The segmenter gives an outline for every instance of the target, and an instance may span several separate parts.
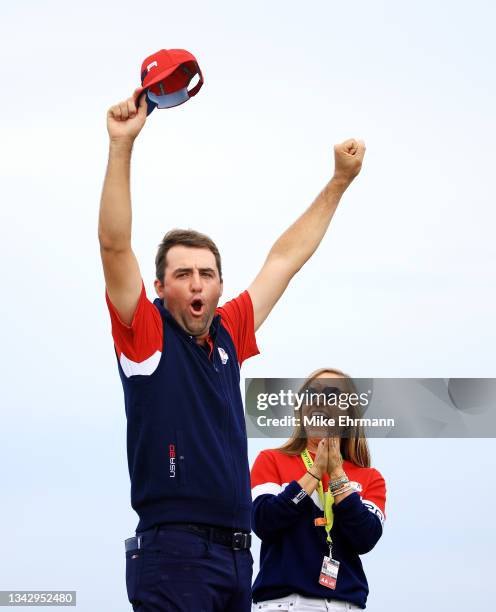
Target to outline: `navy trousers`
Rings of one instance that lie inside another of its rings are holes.
[[[213,542],[183,527],[163,525],[158,529],[143,532],[139,549],[126,551],[126,581],[128,597],[134,612],[249,612],[251,608],[251,589],[253,560],[250,550],[234,550],[227,546]]]

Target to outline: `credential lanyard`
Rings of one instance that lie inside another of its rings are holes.
[[[332,542],[330,534],[333,523],[333,515],[332,506],[334,502],[334,498],[329,489],[325,494],[324,492],[322,483],[320,480],[317,488],[319,497],[321,501],[324,511],[324,515],[325,521],[324,526],[326,531],[328,544],[331,548]],[[301,453],[302,460],[308,471],[313,465],[313,461],[307,448]]]

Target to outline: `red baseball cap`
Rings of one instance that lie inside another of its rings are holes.
[[[156,108],[169,108],[184,103],[190,98],[197,94],[203,84],[203,77],[197,61],[193,54],[183,49],[173,49],[167,50],[163,49],[145,58],[141,67],[141,87],[136,94],[137,100],[145,90],[147,94],[148,115]],[[197,74],[199,78],[198,82],[188,91],[188,86]]]

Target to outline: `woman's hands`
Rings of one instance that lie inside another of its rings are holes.
[[[318,444],[315,459],[313,465],[310,469],[310,473],[317,477],[321,480],[323,475],[327,472],[328,466],[329,444],[329,438],[323,438]]]
[[[298,483],[310,496],[319,485],[319,481],[321,481],[324,474],[328,474],[330,479],[337,479],[345,474],[341,466],[343,462],[340,451],[340,437],[322,438],[317,446],[315,457],[313,464],[299,480]],[[346,494],[341,497],[348,496]]]
[[[342,465],[343,461],[340,450],[340,437],[322,438],[317,447],[314,463],[310,471],[315,476],[322,480],[323,475],[327,473],[332,480],[343,475]]]
[[[340,437],[333,437],[328,439],[329,440],[328,449],[328,454],[327,473],[331,480],[338,478],[344,474],[342,467],[343,460],[341,455],[340,448]]]

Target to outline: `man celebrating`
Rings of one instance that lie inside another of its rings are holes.
[[[258,353],[255,334],[287,287],[291,279],[316,250],[347,187],[360,171],[365,149],[362,141],[349,140],[335,147],[335,174],[313,203],[273,245],[260,272],[250,286],[236,298],[218,307],[223,287],[221,257],[212,239],[193,230],[172,230],[165,235],[157,253],[155,289],[158,299],[148,301],[137,261],[131,247],[130,161],[133,143],[146,122],[146,103],[144,95],[137,108],[134,96],[108,109],[107,124],[110,141],[108,165],[102,195],[99,220],[99,240],[114,342],[125,397],[128,463],[131,481],[131,503],[140,518],[135,537],[126,540],[126,577],[128,596],[134,611],[250,611],[252,560],[249,548],[251,499],[245,423],[240,388],[240,366],[244,360]]]

